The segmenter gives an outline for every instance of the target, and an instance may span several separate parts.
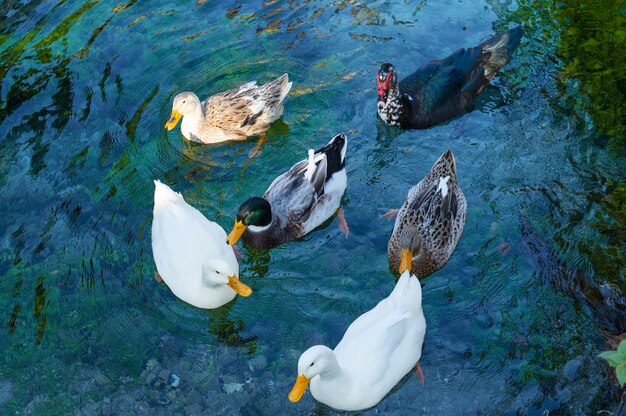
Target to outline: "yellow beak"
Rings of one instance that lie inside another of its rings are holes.
[[[235,276],[233,275],[234,276],[229,276],[229,281],[227,284],[228,286],[241,296],[245,297],[249,296],[252,292],[252,289],[248,286],[242,282]]]
[[[228,236],[227,235],[227,240],[226,240],[229,245],[232,245],[236,243],[243,233],[247,227],[247,226],[242,223],[242,221],[236,221],[234,226],[232,230]]]
[[[170,117],[168,121],[165,125],[165,126],[168,130],[172,130],[177,124],[179,120],[182,116],[183,115],[177,111],[179,110],[173,109],[172,109]]]
[[[411,271],[413,256],[412,251],[409,249],[402,249],[401,262],[400,260],[399,273],[401,274],[406,270],[410,272]]]
[[[288,396],[289,400],[294,403],[299,401],[305,392],[309,384],[309,379],[303,375],[298,375],[295,383],[291,391]]]

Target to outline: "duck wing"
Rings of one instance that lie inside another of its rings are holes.
[[[387,313],[387,307],[379,305],[360,317],[351,324],[341,341],[334,350],[341,366],[354,377],[364,384],[375,385],[385,379],[385,375],[390,367],[390,362],[393,358],[394,353],[405,337],[411,316],[408,312],[402,313],[393,312]]]
[[[415,109],[434,123],[446,120],[462,111],[472,99],[480,93],[501,67],[507,63],[520,40],[522,32],[520,26],[497,35],[476,47],[456,50],[452,55],[440,60],[435,60],[415,71],[400,82],[400,90],[412,98]]]
[[[202,109],[206,121],[212,126],[239,138],[245,138],[250,130],[261,131],[269,128],[269,123],[278,118],[282,113],[277,106],[284,100],[292,85],[286,73],[277,79],[262,86],[257,86],[256,81],[248,82],[237,88],[213,95],[202,103]]]
[[[284,218],[289,222],[306,222],[315,208],[315,204],[325,195],[325,187],[331,179],[333,174],[345,168],[345,151],[346,139],[345,135],[341,134],[331,140],[329,144],[314,152],[310,151],[309,158],[296,163],[291,169],[275,179],[269,187],[264,196],[271,205],[274,216]]]
[[[484,70],[479,65],[481,61],[482,53],[480,48],[473,48],[469,49],[460,49],[445,59],[433,61],[401,81],[400,88],[402,92],[406,91],[419,105],[420,111],[432,118],[437,119],[455,114],[462,110],[470,99],[477,94],[480,87],[487,81],[484,76]]]
[[[421,248],[427,247],[432,250],[454,246],[455,235],[451,232],[459,215],[459,199],[457,194],[445,188],[447,182],[450,178],[440,178],[437,182],[425,184],[420,183],[410,191],[408,198],[401,210],[403,214],[402,223],[415,225],[422,238]]]

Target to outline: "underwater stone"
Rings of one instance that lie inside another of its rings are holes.
[[[193,403],[193,404],[186,406],[184,410],[185,414],[185,415],[192,416],[201,415],[203,414],[201,405],[198,403]]]
[[[152,358],[148,360],[146,364],[146,369],[149,371],[159,366],[158,362],[156,359]]]
[[[563,369],[563,373],[566,378],[570,381],[574,381],[576,378],[577,373],[581,365],[582,364],[580,358],[576,358],[571,360],[566,363]]]
[[[91,401],[91,402],[81,409],[81,414],[88,415],[97,415],[98,413],[99,408],[98,404]]]
[[[185,399],[186,402],[190,404],[201,404],[202,400],[202,395],[196,390],[191,390],[187,395]]]
[[[101,372],[97,371],[94,376],[94,380],[96,384],[97,385],[101,387],[104,386],[108,385],[112,382],[111,381],[108,377]]]
[[[259,355],[250,360],[249,361],[249,367],[251,371],[260,370],[261,370],[265,369],[267,364],[267,360],[265,356]]]
[[[205,371],[203,371],[193,374],[192,379],[192,383],[195,384],[200,384],[206,380],[209,376],[209,373]]]
[[[169,380],[170,382],[170,384],[169,385],[174,388],[176,388],[179,386],[180,380],[180,379],[176,374],[172,373],[171,372]]]
[[[152,385],[152,384],[156,378],[156,375],[153,373],[149,373],[146,379],[146,384],[148,385]]]
[[[243,384],[241,383],[224,383],[222,387],[223,387],[224,392],[227,394],[231,394],[235,392],[242,392],[243,390]]]
[[[0,405],[2,405],[7,402],[13,397],[12,390],[12,384],[8,381],[0,381]]]
[[[167,383],[170,377],[171,371],[167,369],[163,369],[158,373],[158,377],[164,384]]]

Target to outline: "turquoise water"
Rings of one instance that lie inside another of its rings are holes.
[[[580,41],[569,30],[571,9],[548,2],[451,1],[345,2],[320,1],[212,2],[102,2],[32,2],[0,5],[0,193],[0,409],[7,414],[209,414],[218,415],[335,414],[306,395],[296,405],[287,401],[301,351],[320,342],[334,347],[351,321],[389,294],[395,281],[387,266],[386,245],[394,223],[379,216],[401,205],[409,188],[420,180],[448,146],[456,154],[459,181],[469,203],[465,233],[446,267],[422,281],[427,332],[422,359],[427,384],[408,376],[383,402],[362,414],[422,415],[587,414],[618,407],[620,396],[603,361],[597,357],[613,336],[626,331],[625,281],[626,173],[615,130],[606,133],[602,108],[613,105],[612,85],[591,89],[590,74],[573,65],[572,45]],[[255,292],[212,312],[189,307],[155,282],[150,240],[154,178],[166,182],[210,218],[229,230],[239,204],[251,195],[261,194],[278,174],[341,131],[348,133],[348,185],[343,206],[351,230],[348,240],[342,236],[334,219],[301,240],[266,252],[244,248],[240,276]],[[381,62],[393,62],[402,77],[421,64],[478,43],[518,23],[524,25],[524,38],[512,62],[480,97],[473,112],[430,130],[404,132],[381,125],[375,115],[375,72]],[[287,72],[294,83],[283,118],[272,126],[260,157],[247,159],[255,140],[206,147],[184,141],[178,128],[168,133],[163,128],[176,93],[190,89],[202,97],[255,79],[263,83]]]

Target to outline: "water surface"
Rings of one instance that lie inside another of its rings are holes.
[[[306,395],[297,405],[287,401],[301,351],[320,342],[334,347],[351,321],[389,294],[395,281],[387,265],[386,246],[393,224],[379,215],[402,204],[410,187],[419,181],[448,146],[456,154],[459,180],[469,203],[465,233],[448,265],[422,282],[428,328],[422,359],[427,385],[409,376],[382,403],[362,414],[422,415],[589,414],[617,407],[620,395],[598,353],[625,328],[626,212],[626,174],[624,170],[624,60],[619,57],[626,11],[617,5],[573,7],[550,1],[270,1],[102,2],[37,1],[0,5],[0,373],[0,406],[9,414],[238,414],[242,415],[335,414]],[[211,312],[190,307],[155,282],[150,240],[154,178],[166,182],[212,220],[231,228],[238,205],[250,195],[262,194],[273,178],[341,131],[349,134],[348,187],[343,203],[351,234],[346,240],[333,220],[303,239],[267,252],[244,248],[241,275],[255,293]],[[402,77],[424,63],[481,42],[495,33],[521,23],[525,35],[513,60],[477,101],[475,111],[428,131],[400,131],[382,125],[375,117],[375,72],[381,62],[392,61]],[[194,90],[201,98],[253,79],[264,83],[286,72],[294,83],[283,118],[272,126],[260,157],[247,159],[255,140],[204,147],[184,141],[178,128],[168,133],[163,128],[175,93]]]

